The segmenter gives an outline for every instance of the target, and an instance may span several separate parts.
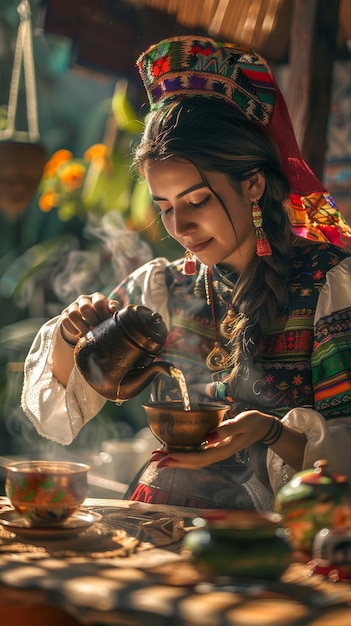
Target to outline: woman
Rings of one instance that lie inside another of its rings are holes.
[[[107,299],[101,294],[83,295],[41,329],[26,360],[22,405],[40,434],[66,444],[71,442],[85,422],[96,414],[106,401],[87,386],[75,367],[72,348],[80,336],[127,303],[141,303],[161,313],[170,333],[160,358],[169,360],[185,374],[192,403],[209,398],[228,403],[227,418],[200,452],[168,454],[157,449],[126,495],[132,499],[197,507],[272,510],[276,491],[293,474],[323,457],[329,460],[330,469],[351,475],[351,465],[348,452],[351,440],[351,256],[343,248],[350,247],[351,233],[322,186],[301,158],[283,98],[265,61],[251,50],[201,37],[180,37],[160,42],[142,55],[138,62],[152,110],[135,155],[135,166],[145,179],[167,232],[187,250],[184,262],[155,259],[126,278]],[[159,375],[152,386],[152,399],[179,398],[175,380]]]

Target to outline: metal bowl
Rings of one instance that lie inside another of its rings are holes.
[[[212,403],[200,403],[196,408],[186,411],[182,402],[175,401],[173,402],[165,402],[144,404],[143,406],[146,412],[150,429],[157,439],[164,444],[170,450],[174,450],[185,449],[190,450],[199,449],[206,440],[209,431],[216,428],[223,420],[225,414],[229,408],[227,405]]]

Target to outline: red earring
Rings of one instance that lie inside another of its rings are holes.
[[[185,253],[184,257],[182,273],[189,276],[191,275],[195,275],[196,273],[196,259],[195,255],[191,252],[187,250]]]
[[[255,228],[257,244],[256,245],[256,252],[259,257],[272,255],[272,250],[270,244],[262,227],[263,222],[261,209],[257,200],[252,203],[252,208],[251,206],[253,224]]]

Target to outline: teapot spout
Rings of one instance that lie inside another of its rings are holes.
[[[169,376],[172,376],[172,370],[174,367],[171,362],[163,361],[154,361],[146,367],[135,368],[130,370],[123,378],[119,384],[116,391],[117,395],[116,398],[116,402],[127,400],[136,396],[147,387],[147,386],[158,374],[163,373]]]

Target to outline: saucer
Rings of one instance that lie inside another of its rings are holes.
[[[52,540],[50,539],[64,539],[77,534],[88,528],[93,524],[101,519],[101,515],[96,512],[83,509],[79,509],[60,525],[40,525],[35,526],[31,525],[30,521],[23,517],[15,509],[11,509],[0,513],[0,524],[7,530],[21,536],[34,539],[37,538]]]

